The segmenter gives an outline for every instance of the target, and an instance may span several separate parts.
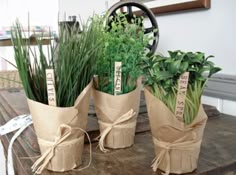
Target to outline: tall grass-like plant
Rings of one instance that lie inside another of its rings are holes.
[[[201,96],[203,92],[204,86],[206,85],[207,81],[212,75],[221,70],[220,68],[214,66],[214,63],[209,60],[212,56],[205,57],[205,54],[200,52],[195,53],[189,52],[175,51],[173,52],[169,51],[169,57],[165,57],[160,55],[156,55],[148,59],[144,59],[142,64],[144,72],[146,79],[146,84],[152,89],[150,89],[154,96],[161,100],[174,114],[175,110],[176,100],[178,89],[178,80],[181,74],[185,72],[189,72],[189,82],[186,96],[184,112],[184,121],[187,125],[191,123],[198,112],[201,101]]]
[[[12,30],[12,41],[14,50],[16,65],[27,97],[31,99],[42,103],[47,104],[47,99],[46,80],[45,69],[53,67],[53,63],[54,47],[53,43],[51,41],[48,47],[48,59],[43,50],[43,45],[40,39],[39,39],[37,44],[34,48],[30,46],[30,39],[25,39],[26,37],[24,33],[21,25],[18,20]]]
[[[100,18],[96,16],[82,26],[82,30],[78,35],[78,31],[76,27],[72,28],[68,32],[69,26],[63,26],[66,28],[62,30],[59,40],[58,57],[55,61],[56,65],[55,70],[57,86],[57,99],[58,105],[63,106],[69,106],[73,104],[77,97],[87,85],[91,80],[94,74],[96,60],[101,53],[102,39],[103,33],[101,25],[103,24]]]
[[[143,19],[135,17],[129,21],[127,19],[125,14],[118,14],[111,19],[111,23],[105,27],[104,36],[104,41],[103,52],[97,60],[96,73],[98,76],[98,85],[97,90],[114,95],[114,65],[116,61],[122,62],[122,86],[121,88],[122,90],[120,94],[124,94],[130,92],[136,88],[136,80],[140,76],[142,72],[137,65],[140,63],[145,54],[145,49],[150,39],[149,37],[144,35]]]
[[[79,33],[76,26],[69,26],[65,23],[61,24],[59,34],[58,42],[51,41],[47,47],[47,53],[44,52],[42,40],[38,38],[36,47],[30,47],[30,39],[25,39],[22,28],[18,21],[12,29],[12,41],[14,48],[16,64],[20,75],[25,92],[28,98],[48,105],[47,89],[46,86],[46,75],[45,70],[49,68],[53,68],[55,73],[55,85],[57,101],[57,106],[62,107],[66,107],[73,106],[75,101],[78,96],[91,80],[94,74],[95,62],[100,52],[101,46],[101,38],[102,33],[101,26],[101,19],[95,16],[86,23],[82,25],[82,29]]]

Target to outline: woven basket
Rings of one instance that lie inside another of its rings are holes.
[[[18,82],[21,82],[18,71],[17,70],[13,70],[11,71],[0,71],[0,89],[7,89],[16,88],[18,89],[23,87],[21,83]]]

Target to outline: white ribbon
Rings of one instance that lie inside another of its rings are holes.
[[[14,118],[9,121],[4,125],[0,127],[0,135],[4,135],[14,131],[18,129],[18,130],[14,135],[10,141],[8,149],[7,163],[7,167],[8,175],[15,175],[13,162],[12,149],[14,142],[17,138],[27,127],[33,123],[31,115],[21,115]]]
[[[31,115],[21,115],[19,116],[18,116],[8,121],[5,125],[1,126],[0,127],[0,135],[4,135],[12,132],[18,129],[19,129],[27,124],[32,122],[32,118]]]
[[[11,140],[8,148],[8,152],[7,163],[8,175],[15,175],[13,162],[12,149],[13,144],[16,139],[28,126],[32,124],[32,122],[28,123],[24,126],[19,129],[14,135]]]
[[[15,175],[14,168],[13,160],[12,149],[14,142],[21,133],[29,126],[33,123],[31,115],[21,115],[12,119],[2,126],[0,126],[0,135],[4,135],[14,131],[18,129],[18,130],[14,135],[9,143],[7,161],[7,169],[8,175]],[[62,125],[61,124],[60,129],[65,128],[67,128],[69,132],[67,132],[57,138],[54,144],[51,148],[51,149],[46,152],[46,156],[41,156],[35,163],[32,167],[33,170],[36,171],[36,174],[40,174],[45,167],[51,159],[51,154],[58,144],[59,144],[65,140],[71,133],[72,129],[76,129],[80,130],[84,133],[85,133],[88,139],[90,146],[90,159],[88,165],[84,167],[79,169],[75,169],[74,171],[80,171],[90,166],[92,159],[92,148],[91,141],[87,132],[80,128],[71,128],[70,126],[66,125]],[[45,162],[45,158],[47,159]],[[61,130],[57,131],[60,132],[60,131]],[[60,134],[62,133],[57,133]]]

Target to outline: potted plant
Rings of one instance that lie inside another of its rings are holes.
[[[147,107],[156,155],[152,165],[154,172],[158,168],[167,174],[172,173],[176,173],[178,174],[190,172],[197,168],[197,163],[200,150],[200,147],[207,118],[201,103],[201,97],[208,78],[221,69],[213,65],[215,64],[208,59],[214,56],[205,57],[204,53],[199,52],[195,53],[189,52],[175,51],[173,52],[169,52],[169,57],[167,57],[156,55],[149,59],[144,59],[142,65],[146,79],[145,83],[146,85],[144,90],[147,106]]]
[[[33,122],[41,152],[41,156],[32,167],[33,171],[38,175],[46,168],[53,171],[57,171],[61,172],[71,170],[79,166],[82,161],[82,154],[84,142],[84,134],[86,130],[88,109],[90,98],[91,81],[94,73],[94,63],[97,55],[100,49],[100,23],[98,19],[93,18],[90,22],[82,26],[82,31],[78,32],[75,26],[61,25],[59,33],[58,43],[51,40],[49,46],[44,47],[41,38],[37,38],[37,44],[34,48],[30,46],[30,41],[23,36],[22,28],[18,21],[12,29],[12,41],[14,48],[16,65],[26,94],[30,112],[32,116]],[[45,47],[48,51],[45,53]]]
[[[108,151],[105,147],[116,149],[119,148],[124,148],[133,145],[136,125],[136,120],[139,110],[140,93],[141,79],[138,78],[141,76],[141,71],[138,66],[142,58],[145,54],[145,48],[149,42],[149,37],[144,35],[143,19],[134,17],[128,21],[125,14],[118,14],[112,18],[110,23],[105,27],[103,41],[104,45],[102,54],[98,58],[96,66],[96,71],[95,86],[93,90],[93,94],[96,112],[100,129],[100,134],[99,147],[104,152]]]

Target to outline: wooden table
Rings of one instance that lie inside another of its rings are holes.
[[[11,39],[3,39],[1,40],[0,41],[0,47],[11,46],[12,46],[12,42]],[[31,37],[30,40],[30,45],[38,45],[37,41],[35,37]],[[48,45],[50,42],[50,40],[48,39],[42,39],[42,44],[44,45]]]
[[[79,174],[86,175],[148,175],[155,174],[160,175],[160,171],[154,173],[150,167],[152,159],[154,158],[154,151],[145,105],[144,100],[142,96],[141,107],[141,113],[138,118],[135,140],[135,144],[130,148],[115,150],[105,154],[98,150],[97,146],[97,142],[93,142],[93,157],[91,166],[81,172],[71,171],[60,173],[51,172],[46,170],[42,175],[75,175]],[[221,114],[220,115],[214,107],[205,106],[205,110],[210,117],[207,123],[204,136],[197,170],[192,173],[187,174],[190,175],[236,175],[236,117]],[[33,163],[36,159],[33,157],[40,155],[35,133],[34,132],[33,126],[31,126],[25,130],[20,137],[18,137],[13,147],[14,159],[14,163],[16,174],[21,175],[25,175],[32,174],[30,168]],[[11,118],[21,114],[28,113],[27,103],[23,91],[19,92],[12,90],[12,92],[6,91],[0,91],[0,125],[4,124]],[[99,133],[97,123],[92,104],[90,108],[88,131],[92,139],[96,137]],[[6,151],[10,140],[14,133],[11,133],[1,137],[5,151]],[[84,161],[82,166],[85,166],[89,160],[89,145],[85,144],[83,159]]]

